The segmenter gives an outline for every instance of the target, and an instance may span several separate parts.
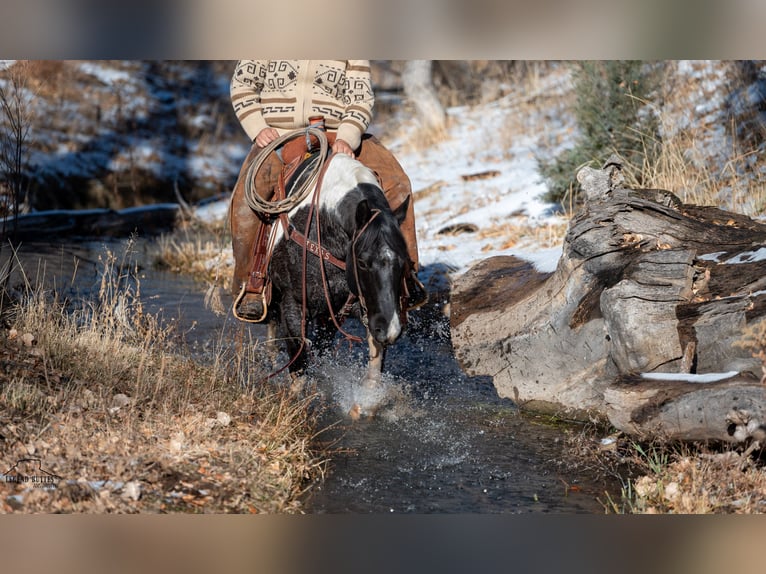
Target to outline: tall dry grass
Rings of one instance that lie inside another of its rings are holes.
[[[732,138],[730,149],[724,158],[713,159],[705,152],[706,136],[701,128],[680,128],[669,114],[658,111],[662,132],[667,135],[659,144],[656,159],[636,168],[643,187],[663,189],[673,192],[685,203],[714,206],[753,217],[763,214],[766,209],[766,171],[758,150],[744,148],[736,139]],[[736,126],[731,126],[729,133],[737,133]]]
[[[5,439],[0,458],[0,472],[12,467],[16,460],[38,456],[46,468],[62,478],[55,490],[28,489],[24,485],[0,483],[0,510],[26,512],[301,512],[303,491],[324,472],[325,460],[314,450],[315,418],[313,396],[295,397],[282,385],[265,381],[265,352],[259,345],[245,339],[238,348],[221,340],[213,357],[203,362],[178,346],[173,329],[144,311],[135,264],[127,257],[105,253],[98,295],[93,301],[68,302],[36,286],[15,309],[13,324],[0,338],[0,352],[9,366],[0,376],[0,433]]]
[[[234,262],[231,251],[231,238],[221,229],[203,225],[196,225],[160,236],[152,255],[155,265],[193,278],[207,285],[207,308],[218,314],[225,313],[220,293],[221,289],[226,287],[233,271]]]

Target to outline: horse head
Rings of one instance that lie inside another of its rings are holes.
[[[393,212],[385,202],[376,201],[363,195],[356,207],[355,216],[355,228],[346,261],[347,280],[350,291],[358,296],[362,308],[363,320],[371,337],[380,345],[393,344],[402,332],[401,309],[401,297],[404,274],[409,261],[406,245],[399,227],[406,214],[409,198]]]

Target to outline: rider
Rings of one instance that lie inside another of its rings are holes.
[[[257,233],[262,224],[261,215],[250,208],[245,196],[245,183],[247,167],[260,151],[282,135],[309,126],[309,118],[322,115],[333,153],[345,154],[356,158],[376,173],[390,206],[393,210],[411,196],[410,182],[397,160],[376,138],[366,132],[371,120],[374,103],[369,60],[240,60],[237,64],[230,85],[230,93],[235,114],[254,145],[244,162],[232,195],[230,213],[233,255],[235,262],[232,290],[237,306],[234,314],[239,318],[254,321],[262,320],[265,315],[263,283],[251,278],[265,276],[268,260],[254,256]],[[412,276],[407,278],[410,307],[422,303],[427,296],[417,278],[418,257],[413,204],[411,200],[401,228],[412,264]],[[271,200],[283,166],[281,147],[267,157],[255,177],[255,192],[264,199]]]

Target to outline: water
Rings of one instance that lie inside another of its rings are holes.
[[[523,415],[511,401],[499,399],[489,378],[468,378],[458,367],[443,329],[416,332],[420,324],[415,326],[388,352],[384,382],[393,391],[390,403],[373,418],[352,422],[342,416],[347,407],[347,382],[361,377],[364,364],[340,366],[326,363],[317,368],[322,373],[314,373],[319,387],[336,400],[323,421],[337,424],[320,437],[336,448],[330,477],[311,492],[310,510],[317,513],[464,513],[575,512],[603,513],[606,489],[613,493],[616,486],[571,470],[563,428]],[[446,330],[446,317],[441,324]]]
[[[616,484],[578,470],[570,462],[564,433],[578,433],[578,428],[549,424],[521,413],[511,401],[498,398],[489,378],[468,378],[455,362],[449,339],[448,320],[435,305],[415,312],[406,333],[388,352],[383,382],[387,400],[375,417],[352,421],[347,415],[350,406],[360,398],[358,382],[364,374],[366,349],[358,345],[352,349],[340,343],[334,356],[322,357],[309,371],[307,381],[323,395],[321,424],[325,430],[317,437],[334,452],[328,476],[310,489],[306,499],[307,511],[315,513],[516,513],[525,512],[602,513],[605,491],[619,492]],[[139,273],[142,300],[146,311],[162,314],[165,320],[176,322],[185,342],[201,351],[212,347],[237,324],[230,316],[222,317],[205,308],[203,287],[189,278],[145,265]],[[97,290],[105,250],[121,253],[125,243],[95,241],[56,245],[26,244],[19,254],[33,283],[37,274],[73,298]],[[265,326],[248,326],[255,338],[265,338]],[[138,243],[139,261],[147,245]],[[360,326],[351,322],[348,327],[359,332]]]

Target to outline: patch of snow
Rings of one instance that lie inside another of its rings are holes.
[[[518,251],[512,254],[533,264],[537,271],[544,273],[551,273],[555,271],[562,254],[562,247],[559,246],[546,249],[541,249],[534,251]]]
[[[697,258],[700,260],[707,261],[711,261],[719,264],[721,256],[727,255],[725,251],[717,252],[702,255]]]
[[[713,383],[728,379],[739,374],[739,371],[729,371],[722,373],[694,374],[676,373],[642,373],[641,376],[644,379],[662,381],[682,381],[692,383]]]
[[[541,137],[566,140],[570,128],[565,121],[551,122],[542,108],[536,112],[524,109],[524,135],[509,136],[510,130],[502,128],[521,113],[514,108],[513,100],[505,99],[477,107],[461,106],[447,110],[452,122],[449,137],[425,150],[399,150],[393,145],[389,145],[411,180],[414,194],[418,244],[422,266],[445,264],[455,269],[453,275],[460,275],[480,260],[495,255],[513,255],[530,261],[541,271],[554,271],[562,248],[542,249],[532,239],[527,243],[520,242],[509,249],[504,247],[507,237],[491,233],[491,228],[516,223],[544,228],[549,225],[561,225],[562,219],[557,214],[557,206],[540,199],[546,190],[538,170],[537,156]],[[478,230],[474,233],[463,233],[455,237],[438,233],[445,228],[456,224],[470,224]]]
[[[710,261],[721,264],[735,264],[752,263],[766,260],[766,247],[762,247],[754,251],[748,251],[740,253],[724,261],[720,260],[728,254],[725,251],[717,252],[701,255],[698,259],[706,261]]]
[[[212,223],[222,221],[228,216],[229,204],[228,198],[220,200],[206,203],[202,205],[195,206],[194,211],[196,217],[202,221],[208,223]]]
[[[82,72],[93,76],[106,85],[113,85],[119,82],[129,83],[132,79],[132,75],[126,71],[113,68],[94,62],[83,62],[78,66]]]
[[[757,262],[766,259],[766,247],[762,247],[755,251],[749,251],[741,253],[723,262],[726,264],[736,264]]]

